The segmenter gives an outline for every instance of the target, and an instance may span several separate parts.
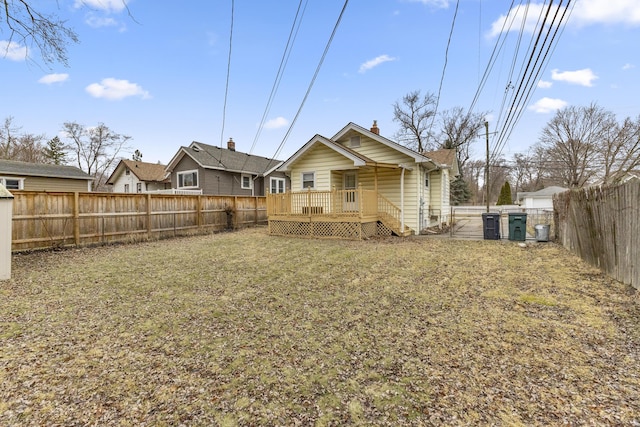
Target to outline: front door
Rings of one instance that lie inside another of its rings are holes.
[[[357,203],[357,172],[344,172],[343,177],[344,202],[344,211],[357,211],[358,204]]]

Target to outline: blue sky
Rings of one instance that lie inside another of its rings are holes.
[[[227,103],[224,107],[230,40],[231,0],[167,2],[144,0],[127,0],[128,12],[121,0],[39,0],[38,8],[59,14],[79,35],[80,43],[69,47],[69,66],[43,64],[37,52],[6,40],[6,32],[0,32],[0,46],[5,54],[0,59],[4,79],[0,119],[11,116],[23,132],[58,136],[64,122],[74,121],[89,127],[103,122],[114,131],[131,136],[131,150],[140,149],[144,161],[167,163],[180,147],[194,140],[219,146],[233,136],[238,151],[249,152],[255,140],[300,0],[281,0],[277,2],[235,0]],[[376,119],[383,135],[391,138],[398,128],[393,119],[393,103],[412,90],[440,93],[439,111],[458,106],[469,109],[505,20],[513,24],[473,110],[487,112],[492,132],[510,79],[509,71],[516,56],[516,70],[522,67],[524,53],[515,54],[519,30],[524,27],[523,44],[533,39],[532,28],[548,1],[513,1],[489,0],[350,0],[308,99],[277,158],[285,159],[316,134],[330,137],[351,121],[368,128]],[[526,107],[503,150],[503,155],[527,151],[558,107],[596,103],[622,117],[640,115],[640,3],[636,0],[574,0],[572,13]],[[308,0],[298,33],[262,131],[252,153],[273,158],[297,112],[342,9],[345,0]],[[458,8],[441,89],[446,48],[457,4]],[[473,148],[477,158],[484,155],[484,140],[478,139]]]

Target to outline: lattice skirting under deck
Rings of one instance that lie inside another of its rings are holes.
[[[363,223],[357,222],[306,222],[269,220],[269,234],[274,235],[322,238],[332,238],[356,240],[369,238],[378,235],[391,235],[391,231],[386,226],[381,226],[376,222]]]

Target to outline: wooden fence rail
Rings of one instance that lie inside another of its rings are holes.
[[[88,245],[164,238],[183,235],[198,234],[267,223],[266,202],[265,197],[236,196],[174,195],[140,193],[136,194],[15,191],[13,207],[12,252],[56,247]]]
[[[556,236],[559,242],[591,264],[598,267],[617,280],[640,290],[640,180],[636,179],[617,186],[593,187],[561,193],[554,197],[554,206],[556,230]]]

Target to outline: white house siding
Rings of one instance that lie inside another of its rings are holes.
[[[129,193],[136,193],[136,189],[137,183],[141,182],[133,172],[131,172],[127,176],[125,170],[123,170],[121,174],[118,176],[113,185],[113,192],[118,193],[125,193],[125,185],[128,184],[129,186]],[[144,183],[142,183],[142,191],[145,191]]]
[[[546,198],[540,198],[526,197],[524,200],[524,205],[525,209],[553,209],[553,202],[552,197]]]
[[[448,184],[450,181],[449,177],[450,173],[450,169],[442,169],[442,193],[441,210],[439,222],[449,222],[450,206],[450,187]]]
[[[430,175],[430,180],[429,184],[430,192],[430,202],[427,208],[426,215],[431,215],[431,213],[437,214],[441,214],[443,212],[433,212],[434,208],[440,210],[443,202],[442,185],[443,181],[442,176],[439,172],[431,172]]]

